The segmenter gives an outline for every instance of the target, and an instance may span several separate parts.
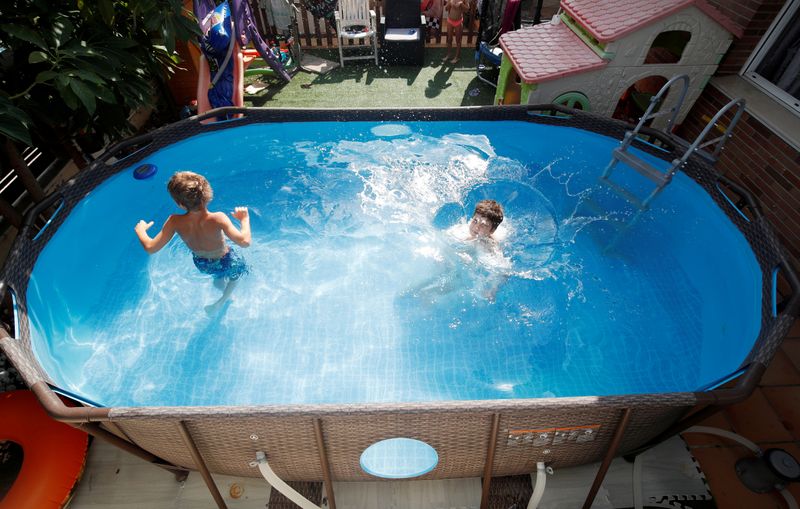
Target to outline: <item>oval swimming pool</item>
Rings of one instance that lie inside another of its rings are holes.
[[[736,371],[751,349],[760,328],[761,272],[746,239],[699,185],[681,173],[642,214],[597,180],[618,141],[574,128],[507,122],[327,122],[260,124],[232,128],[183,140],[142,160],[159,168],[154,178],[134,180],[131,167],[104,182],[75,207],[38,258],[27,293],[33,348],[40,363],[60,386],[105,406],[405,402],[584,396],[693,391]],[[155,220],[153,235],[169,214],[180,212],[165,189],[173,172],[186,169],[205,174],[216,191],[210,209],[230,212],[238,204],[250,207],[254,243],[242,252],[250,268],[227,307],[209,316],[203,309],[221,294],[192,264],[190,252],[177,236],[163,251],[148,257],[132,232],[138,219]],[[507,212],[495,247],[464,239],[463,231],[477,200],[498,200]],[[628,168],[618,168],[615,180],[642,196],[650,192],[653,185]],[[638,152],[660,168],[668,163]]]

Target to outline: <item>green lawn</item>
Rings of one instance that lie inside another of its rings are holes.
[[[376,66],[372,60],[347,61],[345,68],[339,67],[323,75],[301,71],[296,73],[290,83],[284,84],[275,78],[247,77],[244,84],[267,85],[267,88],[251,95],[245,94],[245,105],[287,108],[309,107],[332,108],[381,107],[446,107],[492,105],[495,89],[477,79],[473,48],[463,47],[459,64],[442,64],[445,48],[426,48],[425,67],[398,66],[390,67]],[[316,50],[306,52],[338,63],[338,50]]]

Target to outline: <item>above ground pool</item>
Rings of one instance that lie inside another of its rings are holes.
[[[263,459],[285,480],[482,477],[533,472],[541,462],[556,468],[581,464],[644,446],[693,409],[713,408],[748,397],[791,323],[798,305],[797,282],[769,225],[748,193],[716,173],[695,155],[644,211],[618,190],[644,198],[655,185],[627,166],[617,165],[610,186],[599,179],[629,125],[585,113],[547,105],[429,110],[229,110],[172,124],[114,147],[37,208],[44,214],[23,230],[1,276],[17,305],[14,335],[0,331],[0,346],[52,415],[88,428],[155,463],[198,469],[229,475],[257,476]],[[207,311],[222,291],[194,267],[190,250],[176,237],[161,251],[148,256],[133,231],[139,220],[154,221],[153,236],[170,214],[182,213],[165,189],[169,177],[181,169],[206,175],[215,192],[209,209],[231,213],[236,206],[249,207],[253,240],[249,248],[237,248],[249,267],[225,306]],[[467,223],[477,202],[486,198],[501,202],[506,214],[492,242],[469,239]],[[661,171],[682,154],[679,139],[647,129],[649,142],[635,141],[632,152]],[[52,391],[84,404],[65,408]],[[243,118],[212,121],[228,112]]]
[[[516,121],[494,122],[300,122],[247,125],[185,139],[142,160],[158,169],[151,178],[134,179],[132,166],[105,181],[74,208],[38,258],[27,293],[33,348],[40,363],[61,387],[105,406],[405,402],[582,396],[694,391],[735,372],[751,350],[760,328],[761,272],[746,239],[699,185],[681,173],[643,214],[597,181],[619,141],[582,130]],[[227,306],[212,315],[204,310],[221,292],[193,266],[190,250],[176,237],[163,251],[149,257],[140,246],[132,228],[139,219],[154,220],[153,236],[169,214],[181,213],[165,189],[172,173],[187,169],[206,175],[216,192],[209,209],[229,212],[241,204],[250,207],[253,241],[250,249],[239,249],[250,269]],[[492,198],[504,205],[506,218],[495,234],[496,244],[465,240],[467,222],[478,199]],[[615,171],[616,181],[646,196],[654,185],[626,167]],[[663,168],[668,163],[651,157],[651,162]]]

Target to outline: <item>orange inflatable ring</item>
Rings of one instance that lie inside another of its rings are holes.
[[[23,462],[20,472],[10,489],[0,502],[0,509],[38,509],[61,508],[68,500],[75,484],[83,471],[88,443],[87,434],[66,424],[50,419],[32,392],[25,390],[0,393],[0,441],[13,441],[23,448]]]

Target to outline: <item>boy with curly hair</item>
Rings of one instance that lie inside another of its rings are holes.
[[[205,308],[207,312],[212,313],[220,309],[230,296],[240,277],[246,273],[248,269],[242,256],[225,242],[225,236],[240,247],[248,247],[251,242],[250,220],[247,207],[236,207],[231,215],[241,223],[241,229],[237,228],[224,212],[210,212],[207,207],[213,196],[213,191],[207,179],[196,173],[188,171],[182,171],[174,174],[168,182],[167,189],[176,203],[186,213],[170,215],[158,233],[152,239],[146,232],[155,223],[140,220],[135,227],[135,231],[143,247],[150,255],[163,248],[173,237],[176,232],[192,252],[194,264],[201,272],[212,276],[216,287],[223,289],[223,293],[219,300]]]

